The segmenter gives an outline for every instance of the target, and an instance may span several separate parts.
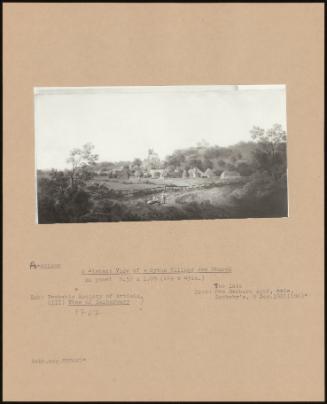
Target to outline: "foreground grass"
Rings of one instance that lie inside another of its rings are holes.
[[[39,217],[39,223],[57,223],[135,221],[164,220],[181,220],[237,218],[274,217],[287,216],[287,193],[286,188],[266,177],[241,178],[236,181],[222,181],[218,178],[208,179],[197,178],[193,179],[137,179],[121,180],[96,177],[88,181],[78,193],[73,195],[67,195],[60,200],[56,200],[47,189],[41,186],[38,189]],[[166,194],[166,204],[157,203],[150,206],[147,202],[155,196],[159,200],[164,189]]]

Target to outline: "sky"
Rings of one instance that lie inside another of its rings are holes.
[[[129,161],[135,158],[145,159],[151,147],[162,159],[175,150],[195,146],[204,139],[209,145],[227,146],[243,141],[250,141],[250,129],[255,125],[268,129],[275,123],[280,123],[286,130],[286,93],[284,85],[259,86],[163,86],[133,87],[35,88],[35,125],[36,147],[36,168],[41,169],[63,169],[68,167],[66,160],[71,149],[82,146],[90,141],[95,147],[95,153],[99,154],[99,161]]]

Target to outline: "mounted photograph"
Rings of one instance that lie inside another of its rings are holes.
[[[286,85],[195,85],[184,86],[61,87],[38,87],[34,89],[35,105],[35,128],[36,222],[40,224],[137,221],[268,218],[288,217],[287,160]]]

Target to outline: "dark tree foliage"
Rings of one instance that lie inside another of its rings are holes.
[[[90,144],[85,144],[82,149],[75,149],[71,151],[70,156],[66,161],[71,164],[71,169],[64,171],[52,170],[47,178],[38,178],[38,223],[78,222],[82,220],[83,215],[87,214],[91,209],[93,205],[89,193],[84,189],[87,182],[95,175],[91,169],[98,157],[97,155],[92,153],[94,146]]]

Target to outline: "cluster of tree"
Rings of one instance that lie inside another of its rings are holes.
[[[92,170],[98,159],[98,155],[93,152],[94,148],[93,144],[87,143],[80,149],[76,148],[71,151],[67,161],[70,165],[70,169],[63,171],[53,170],[46,176],[38,175],[38,185],[37,189],[38,205],[38,219],[39,223],[74,222],[78,222],[83,215],[88,214],[94,205],[89,195],[85,188],[86,183],[91,179],[94,174]]]
[[[265,130],[259,127],[254,126],[251,131],[252,138],[255,145],[252,155],[254,171],[249,180],[241,189],[235,191],[234,199],[239,217],[286,217],[288,213],[287,182],[287,161],[286,138],[286,132],[281,125],[275,124],[271,129]]]
[[[275,124],[271,129],[265,130],[256,126],[251,130],[252,138],[252,142],[241,142],[232,146],[226,147],[212,146],[214,147],[199,145],[199,146],[181,150],[177,150],[166,158],[164,165],[170,169],[183,169],[187,170],[191,168],[196,167],[203,171],[209,168],[213,170],[216,175],[220,175],[225,170],[238,172],[244,176],[248,176],[259,170],[270,172],[273,175],[278,175],[285,171],[286,167],[286,133],[279,124]]]

